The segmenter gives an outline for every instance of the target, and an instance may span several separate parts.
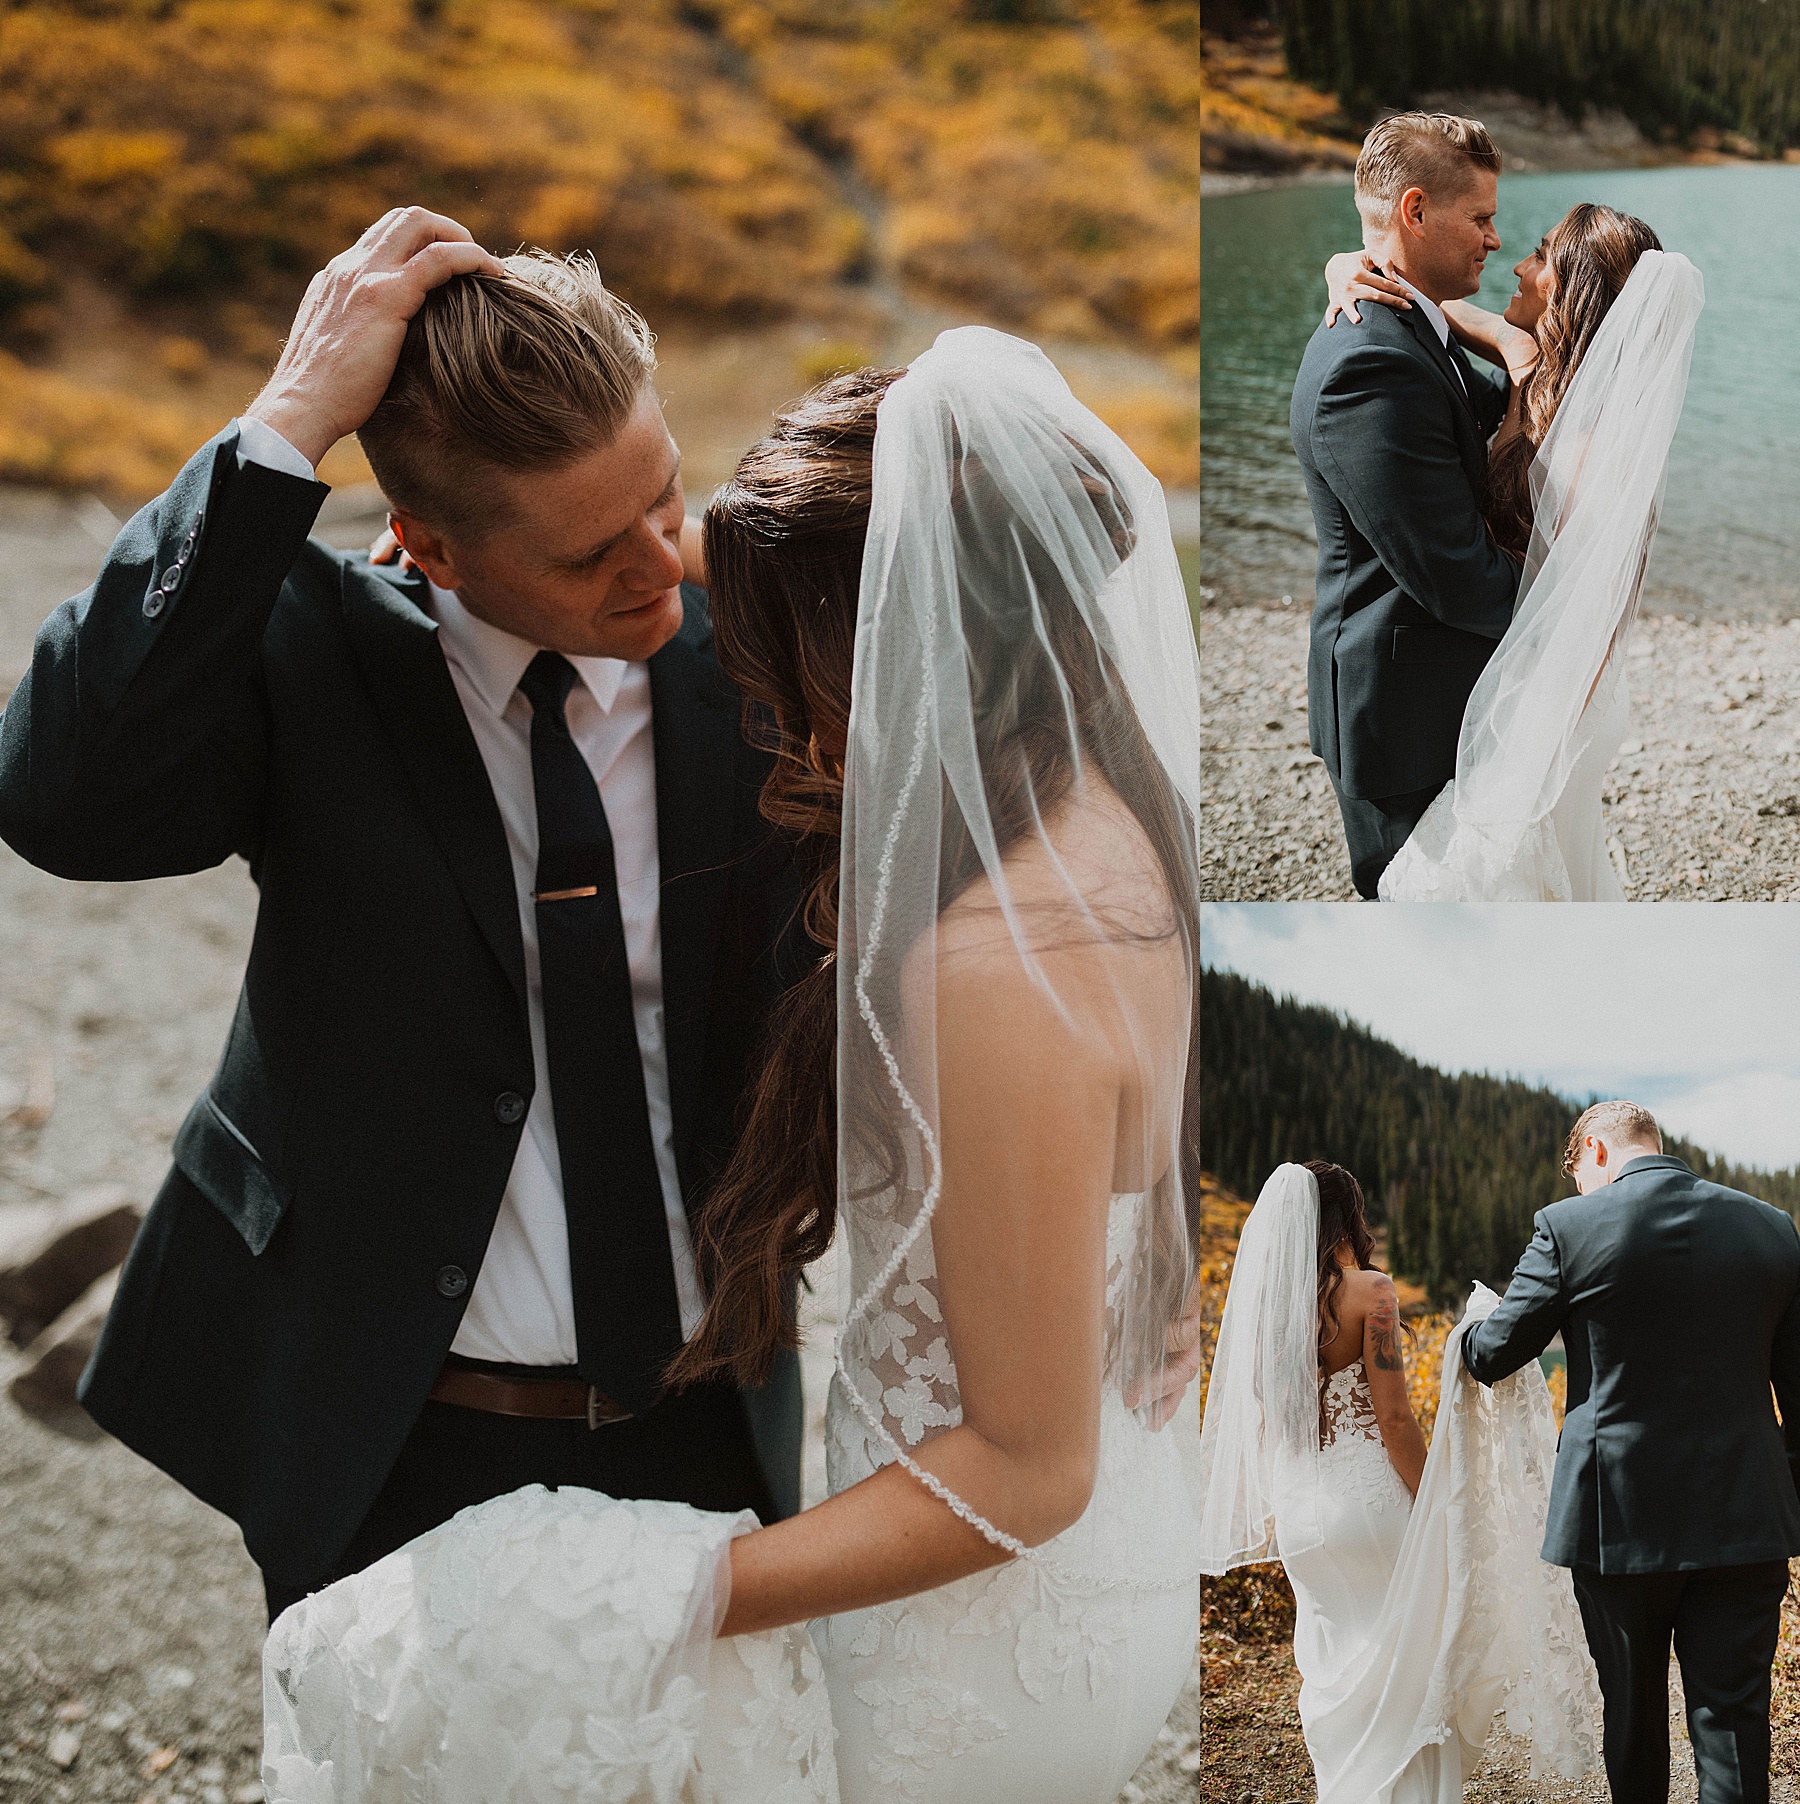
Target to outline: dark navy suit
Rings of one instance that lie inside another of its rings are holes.
[[[427,1401],[482,1263],[536,1084],[517,900],[501,816],[415,577],[381,570],[307,539],[324,487],[238,459],[235,427],[213,441],[121,533],[93,586],[52,614],[0,723],[0,835],[35,865],[72,879],[131,880],[193,871],[244,855],[261,892],[255,937],[233,1025],[216,1074],[177,1135],[173,1167],[134,1245],[82,1396],[98,1422],[238,1523],[275,1600],[299,1593],[488,1490],[539,1476],[781,1515],[798,1507],[799,1380],[791,1355],[762,1390],[677,1401],[612,1429],[504,1418]],[[769,1008],[795,970],[797,884],[788,854],[757,814],[766,757],[744,743],[738,696],[715,660],[703,593],[687,590],[681,633],[650,660],[668,1064],[678,1176],[691,1208],[723,1162]],[[388,1483],[406,1449],[414,1494],[396,1501]]]
[[[1700,1179],[1673,1156],[1633,1158],[1609,1185],[1538,1211],[1532,1239],[1497,1310],[1464,1338],[1463,1361],[1476,1380],[1491,1384],[1517,1370],[1561,1333],[1568,1361],[1568,1393],[1543,1546],[1545,1560],[1571,1568],[1607,1704],[1607,1763],[1615,1800],[1664,1799],[1668,1781],[1667,1670],[1671,1640],[1680,1659],[1704,1804],[1767,1798],[1769,1675],[1789,1557],[1800,1552],[1800,1235],[1788,1215],[1751,1197]]]
[[[1289,419],[1294,446],[1304,473],[1319,543],[1307,682],[1311,743],[1338,791],[1356,886],[1367,897],[1436,792],[1454,775],[1457,739],[1466,700],[1510,620],[1522,568],[1489,537],[1480,511],[1489,440],[1505,413],[1507,382],[1442,345],[1421,307],[1405,312],[1366,303],[1360,326],[1344,317],[1313,332],[1296,380]]]

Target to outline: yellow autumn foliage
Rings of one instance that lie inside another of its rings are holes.
[[[815,156],[792,138],[755,91],[720,71],[714,47],[675,4],[564,0],[189,0],[183,4],[25,2],[0,14],[0,224],[47,267],[68,258],[148,293],[229,285],[234,293],[290,305],[296,285],[391,206],[418,201],[456,214],[485,242],[507,248],[524,241],[593,248],[636,301],[706,314],[748,316],[792,307],[806,284],[839,279],[861,253],[866,226]]]
[[[869,189],[883,202],[899,272],[925,289],[1023,325],[1042,318],[1171,344],[1198,330],[1198,8],[1181,0],[1082,0],[1054,23],[997,23],[1007,8],[955,0],[630,0],[16,0],[0,17],[0,228],[48,270],[70,255],[144,290],[227,282],[287,291],[389,207],[415,200],[455,212],[485,243],[591,247],[625,293],[646,306],[745,316],[793,309],[811,285],[856,275],[872,257]]]
[[[801,137],[845,158],[891,207],[892,247],[900,272],[916,284],[1039,332],[1076,336],[1122,331],[1158,345],[1187,343],[1198,337],[1200,53],[1199,7],[1176,0],[1086,0],[1058,8],[907,0],[857,5],[838,0],[712,0],[706,11],[747,59],[772,106]],[[1033,26],[1009,21],[1034,14],[1064,21]]]
[[[415,201],[454,214],[488,245],[592,249],[615,286],[657,320],[722,326],[833,312],[832,296],[895,294],[1048,337],[1119,339],[1191,359],[1198,318],[1199,29],[1197,0],[15,0],[0,10],[0,342],[27,359],[0,372],[0,470],[17,480],[90,482],[125,495],[160,487],[174,451],[221,422],[168,387],[127,395],[63,349],[72,282],[90,282],[147,318],[158,374],[193,383],[208,359],[269,361],[307,277],[390,207]],[[1166,481],[1198,482],[1198,404],[1130,380],[1089,397]],[[103,414],[115,425],[104,448],[82,442]]]

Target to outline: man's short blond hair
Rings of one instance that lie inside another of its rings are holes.
[[[1368,133],[1355,168],[1355,198],[1365,225],[1378,230],[1387,226],[1401,197],[1409,188],[1418,187],[1434,200],[1454,200],[1481,172],[1500,173],[1501,157],[1484,125],[1474,120],[1446,113],[1405,112],[1383,120]]]
[[[1662,1140],[1658,1123],[1650,1111],[1628,1100],[1610,1100],[1592,1104],[1579,1117],[1571,1130],[1565,1149],[1563,1168],[1565,1175],[1573,1175],[1585,1139],[1590,1133],[1623,1143],[1653,1145],[1660,1153]]]
[[[396,369],[383,399],[357,436],[389,504],[450,535],[477,538],[506,520],[494,473],[558,469],[614,441],[655,368],[654,339],[640,315],[606,288],[592,257],[534,251],[506,258],[506,276],[460,275],[430,291],[408,328]]]

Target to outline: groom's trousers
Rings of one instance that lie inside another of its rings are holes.
[[[1670,1774],[1668,1668],[1671,1644],[1679,1661],[1701,1804],[1767,1804],[1769,1790],[1771,1669],[1789,1572],[1785,1560],[1664,1574],[1607,1575],[1579,1566],[1571,1573],[1604,1700],[1604,1758],[1614,1804],[1666,1804]]]
[[[1377,899],[1380,876],[1405,844],[1442,785],[1390,797],[1367,799],[1347,796],[1333,778],[1333,785],[1342,818],[1354,886],[1362,899]]]
[[[765,1524],[780,1516],[762,1472],[742,1398],[730,1382],[707,1382],[665,1397],[644,1416],[590,1428],[586,1422],[507,1415],[428,1400],[374,1503],[333,1571],[315,1589],[362,1569],[466,1508],[532,1484],[584,1487],[617,1497],[672,1500],[727,1513],[751,1508]],[[264,1575],[270,1622],[303,1594],[273,1585]]]

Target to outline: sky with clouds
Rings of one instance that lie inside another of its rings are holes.
[[[1413,1056],[1438,1068],[1518,1077],[1574,1097],[1627,1096],[1654,1110],[1667,1129],[1735,1161],[1773,1168],[1800,1165],[1800,905],[1715,903],[1595,906],[1325,904],[1206,904],[1202,911],[1202,958],[1208,966],[1233,970],[1279,993],[1341,1011]]]

